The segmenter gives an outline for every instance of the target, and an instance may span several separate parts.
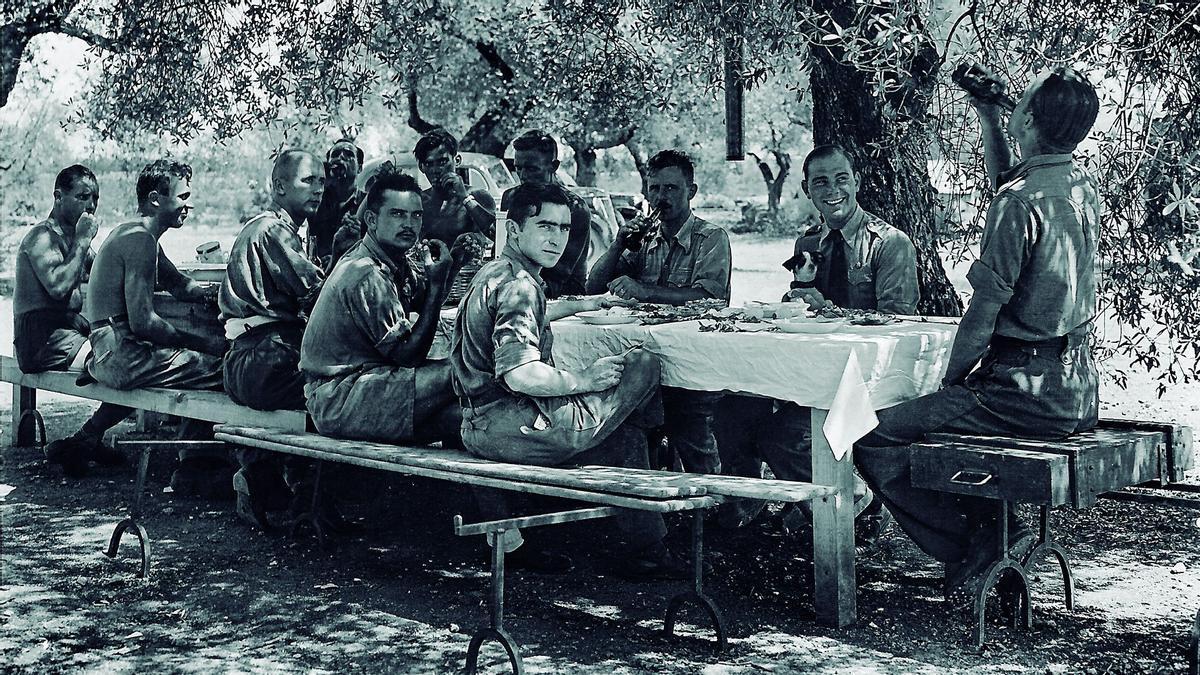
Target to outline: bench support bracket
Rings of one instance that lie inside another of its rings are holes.
[[[1011,584],[1002,584],[998,587],[1002,594],[1010,593],[1015,594],[1019,593],[1019,597],[1012,605],[1016,613],[1014,617],[1014,627],[1021,626],[1032,629],[1032,611],[1029,582],[1025,569],[1020,562],[1010,557],[1008,524],[1009,502],[1001,499],[998,523],[1000,527],[999,558],[986,569],[985,580],[974,599],[975,631],[975,649],[982,649],[985,642],[986,602],[989,592],[1004,578],[1011,579]]]
[[[1028,576],[1043,556],[1051,555],[1058,561],[1063,580],[1065,606],[1069,610],[1074,610],[1074,595],[1073,576],[1066,550],[1053,540],[1049,520],[1049,505],[1042,505],[1040,509],[1040,527],[1038,543],[1028,554],[1021,564]]]
[[[36,406],[37,390],[32,388],[13,384],[13,394],[11,440],[13,445],[19,447],[31,446],[35,444],[39,447],[44,447],[46,443],[46,434],[44,421]]]
[[[723,653],[727,648],[727,638],[723,616],[715,602],[703,590],[703,527],[704,513],[698,510],[692,512],[692,550],[693,586],[692,590],[678,594],[670,600],[664,622],[664,633],[669,637],[673,637],[677,614],[684,604],[691,602],[700,606],[708,615],[713,625],[716,636],[716,650]]]

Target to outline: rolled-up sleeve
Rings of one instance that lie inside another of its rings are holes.
[[[995,199],[989,209],[982,239],[980,257],[972,265],[967,276],[975,296],[1002,305],[1011,299],[1017,279],[1029,259],[1031,248],[1037,238],[1036,222],[1029,207],[1019,198],[1012,195],[1002,194]]]
[[[730,298],[730,283],[732,264],[731,248],[728,235],[723,229],[715,228],[698,242],[694,260],[692,287],[702,289],[712,297],[722,299],[728,302]]]
[[[323,271],[304,255],[302,244],[297,234],[281,223],[271,224],[273,231],[270,236],[263,237],[259,242],[264,249],[262,259],[274,285],[288,296],[297,299],[301,308],[310,308],[315,301],[316,296],[324,279]]]
[[[540,343],[541,330],[540,317],[545,313],[539,311],[541,300],[535,283],[528,278],[518,277],[498,288],[493,336],[495,377],[500,379],[505,373],[528,363],[541,360]]]
[[[893,230],[879,241],[875,275],[876,306],[879,311],[908,315],[915,314],[919,296],[916,268],[916,255],[914,245],[906,235],[898,230]]]

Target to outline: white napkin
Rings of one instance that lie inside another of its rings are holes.
[[[849,355],[828,415],[823,426],[823,430],[835,457],[838,461],[842,460],[851,449],[854,442],[867,434],[879,424],[858,362],[856,353],[852,350]]]

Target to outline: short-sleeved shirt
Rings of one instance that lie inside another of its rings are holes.
[[[401,366],[395,352],[410,336],[415,321],[409,314],[424,303],[427,287],[424,277],[417,274],[405,259],[393,260],[369,233],[359,244],[346,253],[327,280],[313,309],[302,341],[300,367],[310,380],[332,378],[377,366]]]
[[[245,331],[247,326],[277,321],[303,323],[319,291],[324,275],[306,256],[298,225],[282,210],[271,210],[253,218],[245,224],[234,243],[218,298],[221,315],[226,325],[226,336],[234,339]]]
[[[661,287],[702,289],[714,298],[729,301],[732,257],[728,235],[725,230],[697,217],[693,213],[673,237],[661,231],[652,241],[645,241],[639,251],[624,251],[618,266],[617,275],[626,275],[642,283]]]
[[[461,302],[456,318],[450,359],[455,391],[460,396],[481,405],[508,391],[502,375],[524,364],[539,361],[550,363],[553,338],[549,323],[546,319],[546,298],[539,267],[509,244],[499,257],[483,266],[476,275]]]
[[[1100,211],[1099,193],[1092,177],[1075,165],[1070,154],[1047,154],[1032,157],[1010,169],[988,210],[979,259],[972,264],[967,277],[977,298],[985,298],[1001,305],[994,334],[1029,341],[1037,341],[1065,335],[1089,322],[1097,312],[1095,268]]]
[[[547,299],[554,299],[565,295],[586,293],[587,263],[589,252],[592,214],[582,198],[568,191],[568,206],[571,216],[570,230],[568,240],[561,258],[553,268],[542,269],[541,276],[545,284]],[[509,203],[513,188],[505,192],[501,200],[501,210],[505,211],[509,210]]]
[[[916,268],[915,247],[908,236],[879,217],[860,207],[842,228],[843,239],[848,267],[848,309],[873,310],[906,315],[915,314],[919,296]],[[827,262],[836,243],[828,237],[830,229],[826,223],[809,230],[795,241],[794,253],[805,251],[820,251]],[[831,284],[829,264],[821,264],[818,269],[814,287],[828,298]]]

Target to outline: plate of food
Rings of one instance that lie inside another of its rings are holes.
[[[581,312],[575,315],[580,318],[583,322],[594,325],[614,325],[635,323],[640,319],[626,308],[610,308],[605,309]]]
[[[771,321],[782,333],[817,334],[835,332],[846,325],[846,321],[841,318],[797,318],[788,319],[779,319]]]

